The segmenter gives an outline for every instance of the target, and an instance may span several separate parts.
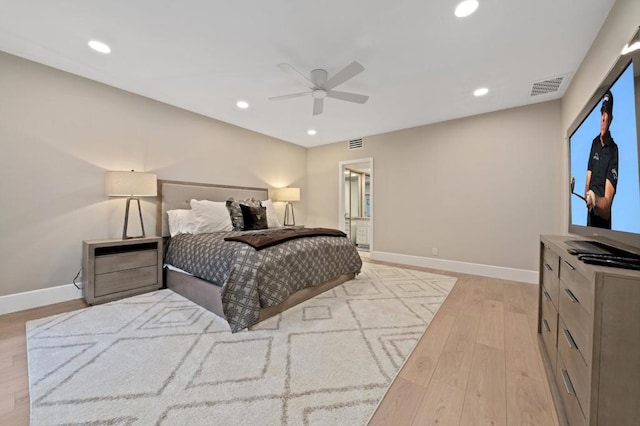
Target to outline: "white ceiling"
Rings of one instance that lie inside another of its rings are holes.
[[[482,0],[476,13],[466,18],[455,18],[453,11],[459,0],[180,0],[55,0],[0,0],[0,50],[210,117],[307,147],[345,140],[560,98],[589,48],[615,0]],[[325,68],[331,76],[355,60],[365,66],[365,71],[335,89],[370,95],[369,101],[363,105],[325,98],[324,114],[313,117],[311,96],[271,102],[267,98],[306,90],[301,84],[276,66],[288,62],[306,75],[316,68]],[[558,76],[567,76],[559,92],[530,97],[531,83]],[[89,49],[86,43],[93,38],[109,44],[113,53],[104,56]],[[484,98],[473,98],[472,91],[483,86],[491,90]],[[241,99],[251,103],[248,110],[239,110],[234,104]],[[314,137],[306,134],[310,127],[318,131]]]

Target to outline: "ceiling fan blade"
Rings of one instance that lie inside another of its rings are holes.
[[[369,96],[352,93],[339,91],[327,90],[327,97],[338,99],[351,102],[362,104],[366,103],[369,98]]]
[[[331,89],[348,80],[365,70],[361,64],[355,61],[349,65],[329,79],[323,88],[327,90]]]
[[[268,99],[273,101],[286,99],[300,97],[311,94],[313,92],[311,91],[306,91],[308,92],[303,92],[285,95],[270,97]]]
[[[313,111],[313,115],[318,115],[322,113],[323,111],[323,107],[324,99],[320,98],[316,99],[314,99]]]
[[[294,67],[286,63],[282,63],[277,66],[282,70],[288,73],[300,82],[305,86],[311,89],[313,89],[316,87],[312,81]]]

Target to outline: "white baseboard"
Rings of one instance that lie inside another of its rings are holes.
[[[462,262],[400,254],[374,251],[370,253],[370,259],[408,265],[436,269],[447,271],[477,275],[510,280],[534,284],[538,283],[538,271],[534,271]],[[81,298],[83,293],[72,284],[2,296],[0,296],[0,315]]]
[[[370,253],[370,259],[408,265],[461,273],[490,277],[534,284],[538,284],[539,280],[539,271],[534,271],[487,265],[447,260],[384,252],[375,251]]]
[[[67,301],[82,298],[82,292],[72,284],[65,285],[3,296],[0,296],[0,315],[38,307]]]

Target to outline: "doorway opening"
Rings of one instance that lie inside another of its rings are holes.
[[[372,252],[373,242],[373,158],[354,160],[339,162],[339,217],[338,221],[340,228],[357,247],[359,251],[366,253]]]

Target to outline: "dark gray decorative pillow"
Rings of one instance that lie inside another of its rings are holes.
[[[244,225],[242,211],[238,202],[233,198],[229,198],[226,202],[226,206],[229,212],[234,230],[236,231],[243,230]]]
[[[229,212],[234,230],[237,231],[245,229],[243,215],[240,205],[244,205],[254,207],[263,207],[260,201],[253,198],[238,201],[231,197],[226,202],[226,206]]]
[[[239,204],[242,212],[244,224],[244,230],[255,230],[266,229],[268,228],[267,223],[266,207],[257,206],[259,207],[250,206],[243,204]]]

